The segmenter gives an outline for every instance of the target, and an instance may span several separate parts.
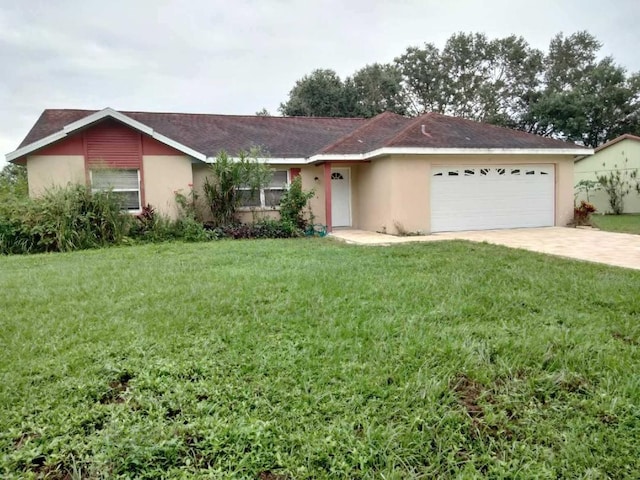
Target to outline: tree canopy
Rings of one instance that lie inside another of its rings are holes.
[[[523,37],[513,35],[503,38],[491,39],[480,33],[456,33],[449,38],[441,50],[431,43],[409,47],[391,63],[368,65],[343,80],[331,69],[319,69],[297,81],[285,102],[280,105],[280,112],[287,116],[353,116],[372,117],[386,110],[407,115],[418,115],[428,112],[437,112],[510,127],[541,135],[561,138],[595,147],[623,133],[640,133],[640,73],[629,74],[610,57],[598,58],[602,44],[590,33],[583,31],[567,36],[560,33],[552,39],[546,52],[531,47]]]

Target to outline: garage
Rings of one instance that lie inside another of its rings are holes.
[[[554,226],[555,196],[554,165],[542,165],[498,165],[476,166],[434,166],[431,170],[431,231],[436,232]]]

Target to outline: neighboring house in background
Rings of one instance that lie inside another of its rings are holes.
[[[301,175],[303,188],[317,193],[310,203],[317,223],[327,224],[328,228],[347,227],[392,233],[444,231],[566,225],[573,217],[574,160],[578,156],[590,155],[593,151],[569,143],[468,120],[430,113],[412,119],[387,112],[370,119],[350,118],[279,117],[133,112],[119,112],[108,108],[100,111],[66,110],[45,110],[18,149],[7,155],[7,160],[27,166],[30,194],[36,196],[52,185],[64,185],[70,182],[86,183],[97,189],[111,186],[125,197],[127,206],[133,213],[148,203],[163,213],[176,217],[175,191],[187,192],[191,185],[199,193],[220,149],[232,155],[256,146],[266,152],[264,160],[276,170],[271,184],[249,208],[272,216],[280,194],[295,175]]]
[[[598,176],[606,176],[618,169],[624,177],[628,175],[633,171],[637,171],[640,180],[640,137],[629,134],[625,134],[598,147],[593,155],[576,160],[574,170],[576,185],[583,180],[597,181]],[[606,192],[600,189],[588,193],[589,201],[596,207],[598,213],[611,213],[611,208],[609,202],[609,197]],[[640,213],[640,196],[633,187],[630,194],[624,197],[624,213]],[[588,199],[585,191],[577,192],[576,202]]]

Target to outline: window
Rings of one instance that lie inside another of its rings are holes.
[[[280,200],[288,185],[288,171],[284,170],[274,171],[269,185],[258,191],[252,193],[250,187],[242,187],[237,190],[240,198],[240,206],[247,208],[274,208],[279,206]]]
[[[93,192],[101,191],[110,189],[120,200],[123,209],[129,211],[139,211],[141,208],[139,170],[126,170],[100,169],[100,170],[90,170],[91,186]]]

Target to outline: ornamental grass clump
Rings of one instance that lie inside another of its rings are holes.
[[[82,185],[51,188],[40,197],[32,199],[28,198],[4,203],[0,208],[0,253],[4,254],[19,253],[59,252],[101,247],[120,243],[128,232],[132,222],[131,217],[123,211],[118,197],[108,192],[92,192],[90,188]]]

